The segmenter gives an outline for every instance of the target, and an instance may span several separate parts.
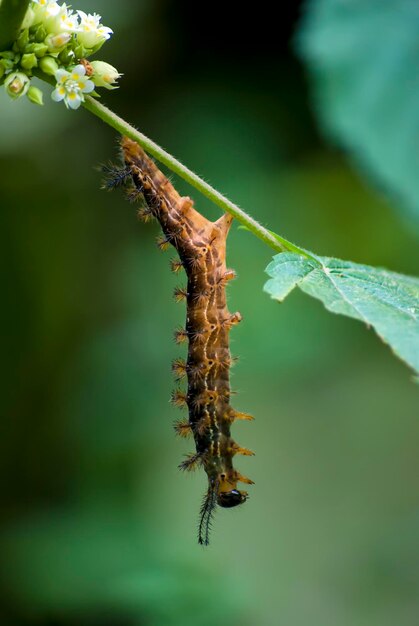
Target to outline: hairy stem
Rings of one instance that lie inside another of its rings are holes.
[[[84,107],[103,121],[123,135],[128,137],[139,144],[146,151],[182,178],[226,212],[232,215],[245,227],[277,252],[290,251],[298,253],[306,257],[310,256],[306,251],[268,230],[235,204],[228,199],[149,138],[122,119],[94,98],[87,96]]]
[[[139,131],[94,98],[87,95],[83,107],[95,115],[122,135],[126,136],[139,144],[143,149],[169,168],[226,212],[230,214],[235,218],[248,230],[276,251],[281,252],[287,251],[297,253],[307,258],[313,258],[308,252],[275,233],[267,229],[236,205],[162,148],[155,142]],[[52,77],[47,76],[38,70],[34,70],[34,75],[50,84],[54,84]]]
[[[29,0],[2,0],[0,4],[0,52],[9,48],[17,38],[22,23],[29,4]]]

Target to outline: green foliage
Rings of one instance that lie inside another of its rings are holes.
[[[0,40],[0,49],[3,50],[15,40],[29,4],[29,0],[0,0],[0,21],[1,25]]]
[[[54,514],[28,517],[25,525],[16,527],[1,540],[2,552],[9,561],[8,580],[16,589],[21,604],[30,603],[33,619],[41,619],[46,614],[74,616],[86,616],[78,624],[94,623],[165,626],[211,626],[215,623],[225,626],[237,615],[237,590],[223,588],[216,571],[201,566],[172,548],[164,537],[156,541],[156,530],[151,533],[143,527],[137,515],[116,503],[113,512],[109,508],[109,500],[103,510],[96,500],[93,507],[63,509]],[[200,606],[205,606],[205,612],[199,611]],[[218,602],[211,601],[216,595]]]
[[[339,0],[320,0],[308,3],[305,23],[299,38],[299,47],[308,64],[314,79],[316,110],[325,129],[353,153],[359,163],[400,197],[413,214],[419,215],[419,153],[417,147],[417,132],[419,121],[419,89],[418,42],[419,16],[417,3],[410,0],[388,1],[366,0],[346,2]]]
[[[314,256],[306,258],[294,253],[283,253],[276,256],[266,270],[271,277],[264,289],[274,298],[282,302],[296,285],[310,295],[321,300],[326,308],[330,311],[360,320],[373,327],[377,333],[393,350],[402,359],[419,373],[419,279],[398,274],[385,270],[331,258]]]

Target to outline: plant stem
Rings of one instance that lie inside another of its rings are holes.
[[[122,119],[94,98],[87,96],[84,104],[85,108],[121,134],[126,136],[135,141],[145,150],[195,188],[210,200],[237,219],[242,225],[276,251],[280,252],[287,251],[295,252],[311,259],[309,253],[267,229],[245,212],[154,142]],[[29,0],[0,0],[0,51],[11,46],[17,37],[23,20],[29,4]],[[49,83],[53,82],[52,77],[48,76],[36,69],[33,74]]]
[[[30,0],[2,0],[0,4],[0,51],[10,48],[18,36],[20,28],[26,13]]]
[[[199,191],[223,210],[229,213],[255,235],[275,250],[279,252],[290,251],[298,253],[306,257],[311,256],[305,251],[277,235],[272,233],[220,193],[149,138],[126,122],[94,98],[87,96],[84,107],[120,133],[137,142],[141,147]]]

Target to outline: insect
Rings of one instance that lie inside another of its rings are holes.
[[[233,466],[233,456],[238,455],[253,455],[252,451],[237,444],[231,437],[230,428],[234,420],[252,420],[253,416],[234,410],[230,404],[230,369],[232,361],[229,346],[229,333],[242,319],[241,314],[228,312],[226,301],[226,284],[235,277],[235,272],[226,267],[226,241],[233,217],[226,214],[215,222],[209,221],[196,210],[190,197],[180,197],[169,181],[137,143],[125,138],[121,141],[125,168],[116,173],[108,172],[108,187],[118,186],[130,178],[133,186],[128,192],[130,199],[142,198],[146,204],[140,211],[140,217],[146,221],[153,217],[160,223],[163,233],[158,245],[163,249],[171,244],[179,254],[179,261],[172,261],[172,271],[186,270],[187,286],[175,290],[176,301],[186,300],[186,325],[175,332],[176,343],[188,342],[187,360],[177,359],[171,364],[176,380],[187,379],[187,392],[177,389],[172,393],[172,401],[176,406],[188,408],[188,418],[177,421],[174,430],[182,437],[193,436],[196,450],[185,458],[179,467],[187,472],[201,466],[208,476],[208,487],[201,506],[198,533],[198,543],[208,546],[211,524],[216,507],[231,508],[244,503],[248,497],[248,492],[238,489],[238,483],[253,484],[253,481],[239,473]]]

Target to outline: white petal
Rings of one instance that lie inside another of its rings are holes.
[[[72,69],[72,74],[76,74],[77,76],[76,81],[78,78],[79,77],[84,76],[86,73],[86,69],[82,64],[78,64],[80,65],[75,66],[73,70]]]
[[[59,102],[63,100],[65,97],[65,91],[66,90],[57,88],[51,93],[51,97],[55,102]]]
[[[70,108],[74,110],[78,109],[82,101],[82,98],[78,95],[72,94],[73,96],[70,100],[67,96],[66,101],[67,103]]]
[[[93,81],[89,80],[87,80],[82,90],[83,93],[89,93],[93,91],[95,87]]]
[[[100,27],[99,27],[97,31],[99,35],[107,40],[113,34],[113,30],[111,28],[102,26]]]
[[[61,82],[63,78],[67,78],[70,74],[69,72],[63,69],[58,69],[55,74],[55,78],[57,82]]]

